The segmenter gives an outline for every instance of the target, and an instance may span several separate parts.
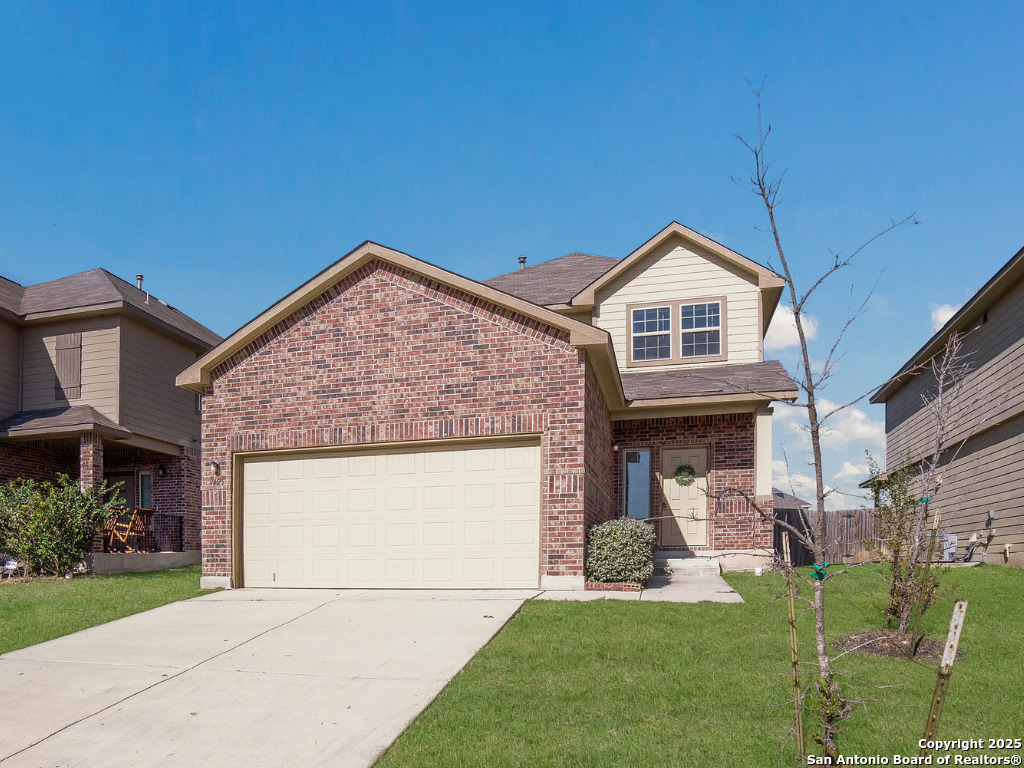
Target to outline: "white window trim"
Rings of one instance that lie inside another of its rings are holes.
[[[668,336],[669,342],[669,357],[652,360],[637,361],[644,364],[657,363],[663,363],[673,357],[673,336],[672,332],[673,324],[673,305],[669,304],[657,304],[648,306],[632,307],[627,311],[630,332],[629,337],[629,354],[631,360],[633,353],[633,339],[640,338]],[[663,331],[637,333],[633,331],[633,313],[637,311],[645,311],[652,309],[668,309],[669,328]]]
[[[724,357],[724,353],[726,340],[725,335],[725,326],[724,299],[710,299],[684,302],[680,302],[677,308],[679,315],[679,357],[685,361],[719,359]],[[692,307],[711,304],[718,304],[719,310],[719,322],[716,326],[697,329],[682,329],[682,309],[688,306]],[[683,354],[683,338],[684,334],[699,333],[719,330],[719,355],[695,355],[687,356]]]

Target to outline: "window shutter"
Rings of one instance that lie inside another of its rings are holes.
[[[62,334],[56,338],[56,372],[55,399],[77,399],[81,397],[81,350],[82,334],[78,333]]]

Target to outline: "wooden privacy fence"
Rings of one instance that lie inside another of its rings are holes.
[[[873,509],[854,509],[850,510],[826,511],[826,532],[825,541],[827,561],[833,563],[859,563],[873,558],[872,547],[877,544],[878,532],[878,519]],[[803,510],[803,522],[797,510],[777,510],[777,517],[800,530],[805,523],[814,533],[817,523],[817,512],[813,510]],[[793,565],[810,565],[813,561],[810,551],[790,534],[790,558]],[[782,554],[781,528],[775,526],[775,552]]]

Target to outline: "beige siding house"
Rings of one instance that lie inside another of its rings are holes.
[[[945,530],[957,537],[958,553],[962,555],[974,539],[975,559],[1024,567],[1024,400],[1024,265],[1024,250],[1020,251],[937,332],[871,400],[886,405],[887,469],[923,459],[934,451],[934,421],[923,403],[934,395],[936,385],[929,362],[942,354],[951,334],[962,334],[964,359],[969,371],[951,407],[952,434],[944,452],[941,488],[932,503],[942,508]]]
[[[151,510],[152,535],[161,549],[199,549],[199,451],[200,419],[196,397],[174,386],[174,377],[221,338],[161,300],[99,268],[93,271],[27,287],[0,277],[0,483],[19,478],[47,480],[61,473],[80,479],[83,485],[119,482],[129,507]]]

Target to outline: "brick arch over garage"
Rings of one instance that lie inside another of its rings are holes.
[[[607,412],[602,399],[586,389],[598,387],[585,355],[569,343],[568,333],[382,260],[369,261],[213,369],[204,399],[203,462],[218,462],[221,474],[203,473],[203,541],[204,577],[232,577],[236,554],[232,548],[234,495],[233,459],[238,452],[455,440],[484,436],[538,435],[541,447],[541,503],[540,565],[542,576],[580,578],[582,569],[587,464],[608,449]],[[610,500],[606,510],[591,511],[587,519],[611,514]],[[590,498],[610,499],[611,493],[591,490]],[[590,472],[591,484],[611,481]]]

